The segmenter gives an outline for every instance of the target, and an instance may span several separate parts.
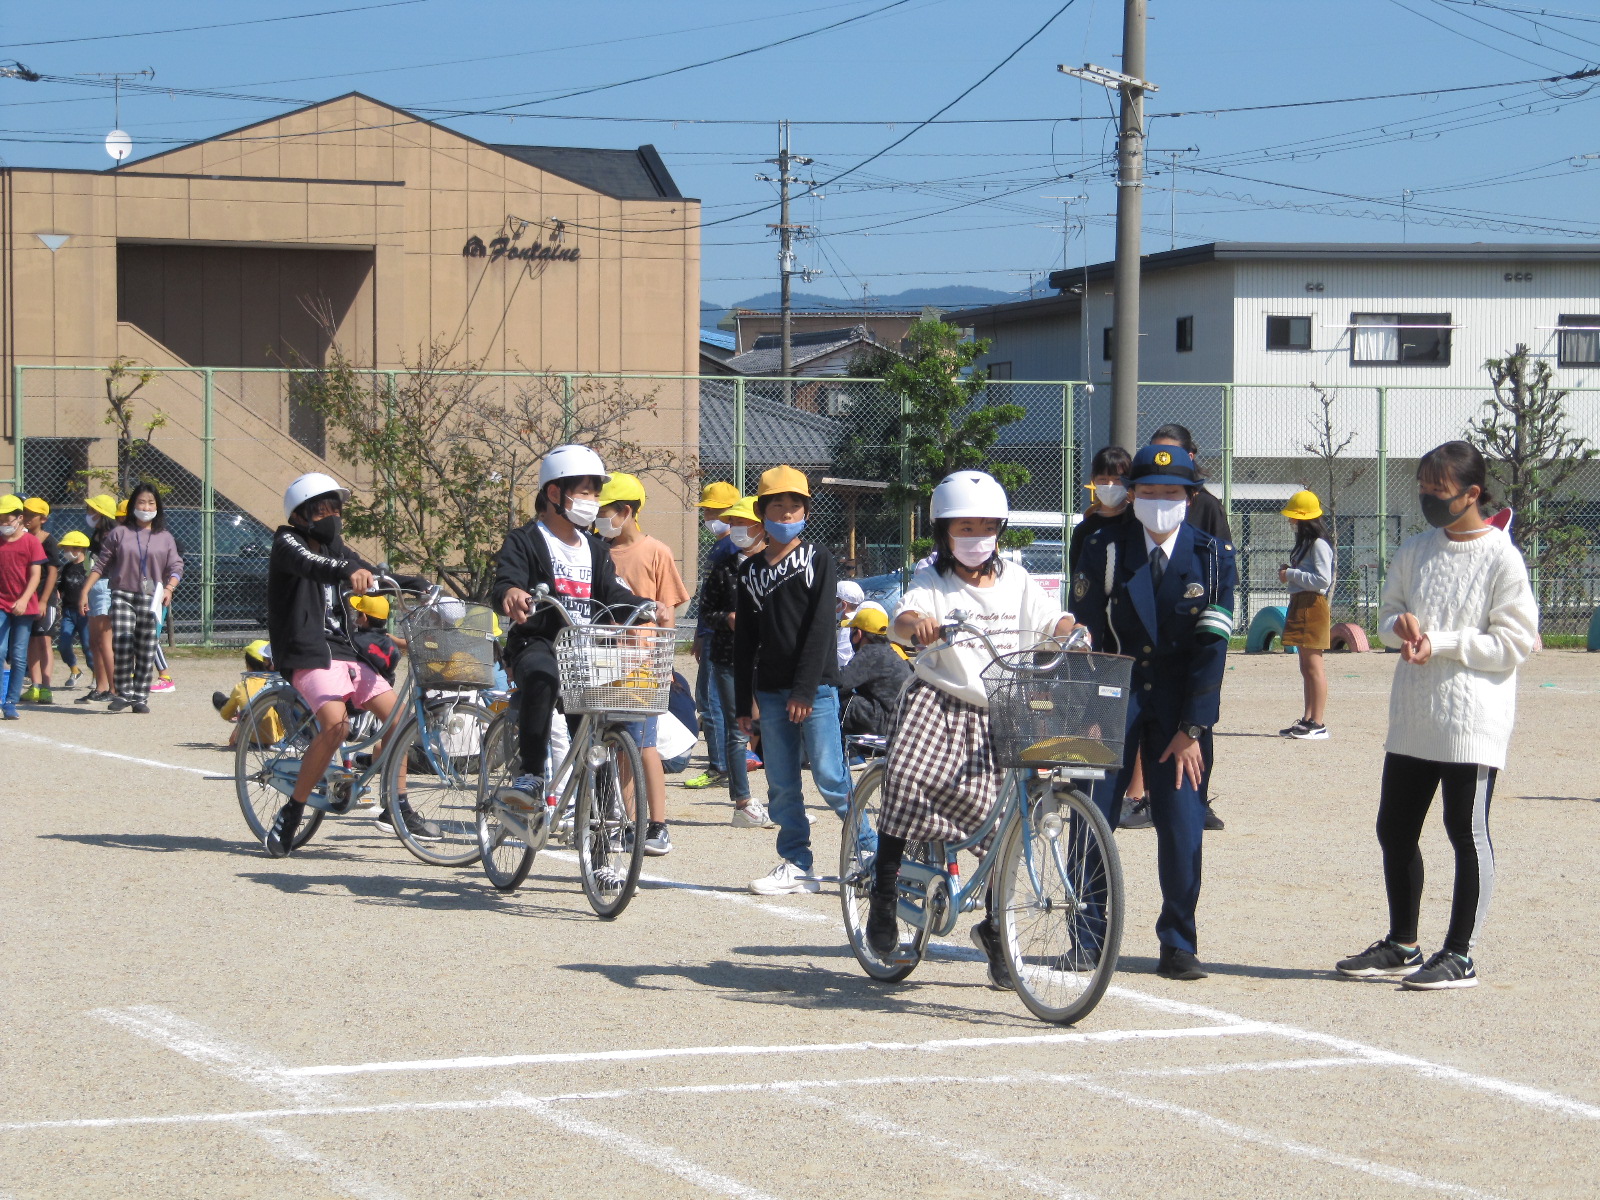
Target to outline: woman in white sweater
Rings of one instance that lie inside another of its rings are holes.
[[[1408,539],[1394,557],[1385,584],[1379,630],[1383,643],[1402,652],[1392,682],[1389,727],[1377,825],[1390,913],[1389,933],[1362,953],[1338,962],[1337,971],[1352,977],[1402,976],[1403,987],[1426,990],[1474,986],[1478,978],[1470,953],[1491,896],[1495,871],[1487,818],[1497,773],[1504,765],[1514,715],[1517,669],[1538,646],[1538,611],[1521,554],[1505,533],[1484,523],[1482,507],[1490,503],[1483,457],[1471,444],[1457,440],[1432,449],[1419,463],[1420,505],[1432,529]],[[1418,839],[1434,794],[1442,788],[1444,824],[1455,852],[1456,868],[1451,917],[1443,947],[1424,962],[1416,934],[1424,873]]]

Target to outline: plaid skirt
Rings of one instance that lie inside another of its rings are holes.
[[[907,691],[899,707],[887,758],[879,832],[911,841],[958,841],[967,837],[984,822],[996,802],[1001,773],[992,756],[989,713],[920,680]]]

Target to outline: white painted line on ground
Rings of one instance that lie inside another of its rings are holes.
[[[1239,1022],[1230,1024],[1166,1029],[1145,1029],[940,1039],[917,1042],[866,1041],[843,1043],[702,1046],[613,1050],[603,1051],[538,1053],[347,1064],[333,1064],[288,1068],[284,1073],[291,1077],[337,1076],[396,1071],[453,1071],[522,1066],[705,1057],[723,1057],[913,1051],[934,1052],[1003,1046],[1110,1043],[1127,1041],[1248,1036],[1261,1032],[1266,1027],[1257,1023]]]
[[[1168,1102],[1149,1098],[1070,1076],[1041,1075],[1040,1078],[1076,1087],[1092,1094],[1119,1101],[1136,1108],[1177,1116],[1197,1126],[1223,1134],[1234,1139],[1370,1175],[1388,1182],[1421,1189],[1450,1193],[1478,1200],[1505,1200],[1500,1195],[1444,1180],[1428,1177],[1406,1169],[1359,1158],[1237,1124],[1199,1110]]]
[[[304,1165],[323,1176],[344,1192],[357,1200],[402,1200],[401,1195],[385,1185],[358,1174],[351,1174],[319,1154],[301,1138],[284,1130],[272,1127],[249,1125],[248,1128],[265,1142],[283,1160]]]
[[[1318,1070],[1340,1067],[1375,1067],[1387,1065],[1365,1057],[1329,1057],[1210,1064],[1197,1066],[1149,1068],[1128,1068],[1115,1073],[1120,1076],[1132,1078],[1197,1077],[1237,1073],[1248,1073],[1303,1070]],[[1078,1077],[1092,1078],[1087,1075]]]
[[[0,730],[0,738],[12,738],[49,746],[56,749],[111,759],[144,766],[189,773],[209,777],[217,775],[215,771],[175,764],[117,753],[99,748],[80,745],[10,729]]]
[[[696,896],[760,910],[783,919],[801,923],[837,924],[837,919],[833,916],[796,907],[765,902],[757,899],[751,894],[700,886],[641,872],[640,881],[656,887],[679,891]],[[578,860],[575,853],[556,850],[547,850],[541,853],[548,857],[576,864]]]
[[[565,1131],[593,1139],[642,1163],[672,1175],[706,1191],[740,1200],[776,1200],[770,1194],[692,1162],[672,1148],[644,1140],[555,1107],[552,1102],[508,1092],[505,1098],[520,1108],[536,1115]]]

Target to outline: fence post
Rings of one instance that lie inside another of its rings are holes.
[[[914,537],[914,508],[909,499],[910,469],[910,457],[908,433],[908,420],[910,413],[910,397],[902,392],[900,407],[899,481],[900,485],[899,520],[902,545],[902,573],[908,573],[912,563],[912,544]]]
[[[396,403],[397,372],[393,370],[385,371],[386,385],[385,397],[386,419],[386,436],[390,431],[394,420]],[[393,559],[393,549],[387,538],[387,531],[393,526],[394,508],[394,500],[391,489],[385,489],[391,493],[386,496],[386,533],[384,551],[384,559],[386,564]]]
[[[748,488],[746,477],[746,379],[741,376],[735,378],[735,400],[734,413],[733,478],[741,496],[747,494]]]
[[[1077,449],[1075,443],[1074,384],[1066,381],[1062,386],[1062,450],[1061,473],[1061,561],[1060,570],[1062,577],[1060,596],[1062,607],[1066,608],[1070,593],[1070,581],[1068,577],[1068,548],[1072,527],[1071,516],[1074,510]]]
[[[1224,383],[1222,387],[1222,505],[1231,525],[1233,516],[1232,505],[1233,479],[1235,400],[1233,383]]]
[[[214,643],[215,621],[215,589],[216,585],[215,548],[214,437],[214,369],[206,368],[203,372],[202,474],[201,483],[201,582],[200,609],[201,641],[208,646]]]
[[[562,400],[563,440],[568,442],[572,435],[574,386],[572,374],[563,374],[561,378],[563,387]]]
[[[1377,490],[1378,529],[1376,575],[1378,596],[1382,595],[1386,574],[1388,554],[1388,469],[1389,434],[1388,386],[1378,386],[1377,391],[1377,423],[1378,427],[1377,462],[1378,475]]]
[[[12,374],[12,434],[14,458],[12,488],[13,494],[24,495],[23,382],[24,366],[14,363]]]

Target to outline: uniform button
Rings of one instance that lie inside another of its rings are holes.
[[[1143,690],[1147,692],[1152,690],[1152,684],[1147,682],[1148,683],[1143,684]]]
[[[1153,647],[1149,645],[1143,647],[1143,653],[1149,654],[1153,652]]]
[[[1200,611],[1198,607],[1190,607],[1189,611],[1191,615],[1196,614]]]
[[[1144,667],[1150,667],[1150,660],[1141,660],[1140,665]]]

